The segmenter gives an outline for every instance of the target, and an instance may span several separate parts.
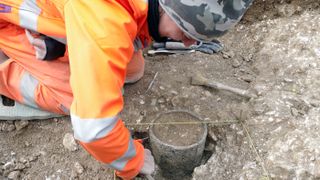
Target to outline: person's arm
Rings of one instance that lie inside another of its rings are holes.
[[[71,85],[74,97],[71,109],[71,118],[74,131],[75,137],[86,150],[98,160],[117,170],[120,177],[127,179],[135,177],[142,168],[144,159],[144,148],[139,142],[132,140],[129,132],[119,117],[119,114],[123,107],[122,88],[125,80],[126,68],[127,64],[131,58],[134,50],[132,42],[136,35],[136,24],[126,10],[114,1],[94,0],[90,1],[86,0],[69,0],[65,6],[64,12],[65,18],[71,73]]]

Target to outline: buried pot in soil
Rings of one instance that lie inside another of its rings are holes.
[[[149,128],[150,136],[150,142],[151,148],[157,164],[159,165],[162,172],[163,176],[167,177],[171,179],[175,177],[180,177],[192,174],[194,168],[200,165],[203,154],[206,139],[207,135],[207,128],[206,124],[202,123],[197,116],[191,113],[184,111],[171,111],[160,115],[153,121],[154,124]]]

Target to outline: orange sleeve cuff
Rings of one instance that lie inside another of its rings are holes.
[[[144,149],[143,145],[138,141],[140,140],[134,140],[134,144],[136,149],[136,156],[129,161],[125,167],[123,171],[116,171],[116,175],[120,177],[125,180],[129,180],[132,179],[138,175],[143,166],[144,162]]]

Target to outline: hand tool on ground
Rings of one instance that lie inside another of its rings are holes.
[[[251,99],[252,98],[256,98],[257,96],[257,95],[247,90],[245,90],[237,88],[222,84],[222,83],[217,82],[210,80],[207,79],[202,76],[198,73],[191,78],[191,84],[193,85],[204,86],[213,88],[217,90],[221,90],[230,92],[238,95],[243,97]]]
[[[178,41],[169,40],[165,42],[155,42],[151,45],[153,49],[148,51],[148,54],[151,55],[163,53],[168,54],[179,54],[190,53],[195,51],[199,51],[208,54],[213,54],[219,52],[223,49],[223,45],[218,41],[217,40],[210,42],[197,42],[197,44],[192,45],[188,47],[186,47],[183,43]]]

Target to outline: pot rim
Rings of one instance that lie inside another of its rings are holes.
[[[203,132],[201,139],[197,141],[197,142],[190,145],[184,146],[178,146],[169,144],[162,141],[154,134],[154,130],[153,129],[155,125],[151,125],[149,128],[150,139],[152,138],[158,143],[168,147],[172,148],[176,150],[183,150],[190,149],[199,145],[200,144],[204,143],[207,137],[207,132],[208,132],[207,128],[207,124],[203,123],[202,124],[204,129]],[[154,123],[163,115],[175,113],[186,113],[197,119],[195,120],[200,122],[204,120],[203,119],[197,115],[193,113],[186,110],[172,110],[162,113],[158,114],[154,120],[151,122]]]

